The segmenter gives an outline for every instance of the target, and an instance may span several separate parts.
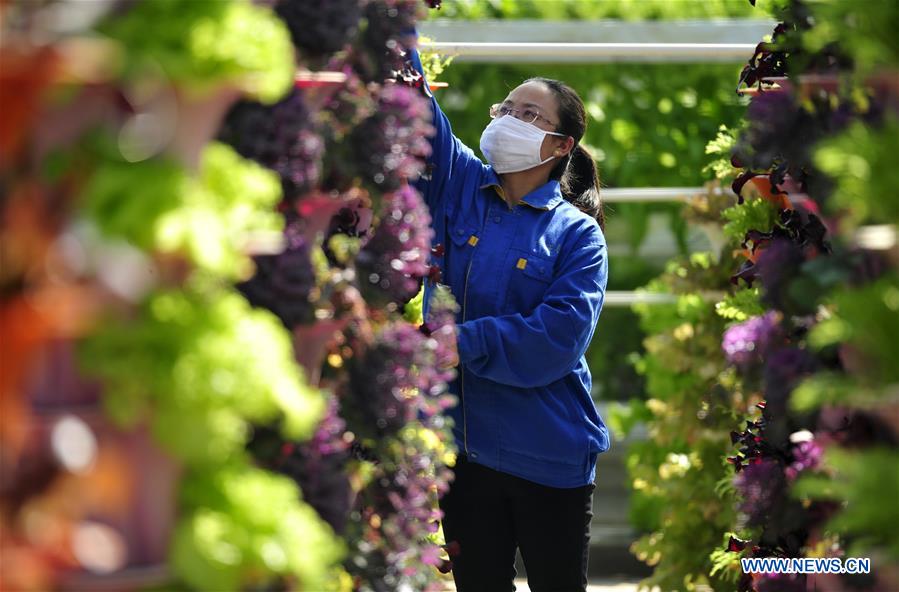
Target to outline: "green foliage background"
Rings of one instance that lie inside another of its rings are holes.
[[[441,78],[450,85],[437,96],[453,125],[454,133],[477,152],[481,132],[489,121],[488,111],[491,104],[501,102],[510,91],[530,77],[543,76],[562,80],[574,88],[583,98],[589,115],[588,130],[583,141],[598,162],[602,185],[606,187],[699,185],[706,180],[700,169],[706,164],[705,144],[714,137],[720,124],[732,126],[743,118],[745,101],[735,94],[735,81],[741,69],[739,64],[502,64],[472,63],[456,60]]]

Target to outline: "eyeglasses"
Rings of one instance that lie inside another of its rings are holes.
[[[559,126],[542,116],[539,112],[532,108],[516,109],[507,106],[507,105],[498,103],[491,106],[489,112],[490,117],[493,119],[511,114],[518,119],[527,123],[533,124],[537,119],[541,119],[553,127]]]

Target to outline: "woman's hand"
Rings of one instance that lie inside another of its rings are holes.
[[[452,353],[444,369],[455,368],[460,364],[457,345],[455,338],[452,342],[451,349]]]
[[[455,324],[448,324],[441,327],[431,335],[440,343],[444,344],[443,350],[437,355],[437,365],[438,369],[443,370],[454,368],[459,365],[459,358],[457,340],[457,328]]]

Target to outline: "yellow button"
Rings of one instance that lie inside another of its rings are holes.
[[[471,246],[475,246],[478,242],[478,237],[474,235],[473,235],[469,238],[468,242]]]
[[[524,258],[520,258],[517,263],[517,268],[520,269],[525,269],[525,268],[527,264],[527,260]]]

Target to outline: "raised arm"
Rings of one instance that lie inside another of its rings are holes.
[[[608,268],[606,247],[603,239],[587,236],[582,239],[572,253],[563,259],[564,263],[559,275],[549,287],[543,302],[528,315],[515,314],[474,319],[457,325],[459,359],[468,371],[499,383],[526,388],[547,385],[562,378],[572,371],[590,343],[601,311],[607,282]]]
[[[430,99],[433,115],[433,124],[437,132],[431,139],[432,153],[428,160],[428,171],[413,184],[421,193],[433,214],[448,194],[459,193],[453,189],[461,187],[463,178],[470,174],[478,174],[484,166],[480,159],[460,140],[454,136],[450,123],[430,89],[423,69],[418,51],[412,48],[410,57],[415,69],[422,74],[424,91]],[[451,200],[456,195],[449,195]]]

